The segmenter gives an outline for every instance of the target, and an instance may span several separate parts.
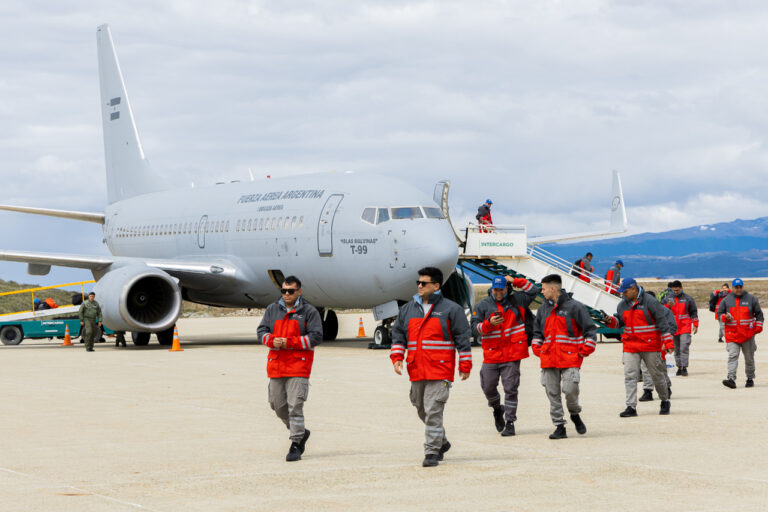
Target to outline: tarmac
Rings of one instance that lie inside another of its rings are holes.
[[[356,340],[359,315],[341,315],[341,341],[325,343],[317,349],[305,415],[312,434],[302,461],[287,464],[284,459],[289,445],[287,431],[267,404],[266,348],[254,342],[258,317],[179,320],[183,352],[170,352],[153,341],[149,347],[117,349],[110,343],[97,345],[94,353],[86,353],[82,345],[59,347],[59,342],[25,340],[21,346],[0,346],[2,417],[0,424],[0,511],[239,511],[268,510],[357,511],[587,510],[594,511],[768,511],[768,359],[758,335],[756,388],[746,390],[742,359],[735,391],[720,384],[726,373],[726,344],[719,344],[712,313],[702,312],[702,328],[694,338],[688,377],[673,377],[672,415],[659,416],[659,399],[639,404],[639,417],[623,419],[617,415],[625,406],[620,343],[602,343],[584,363],[581,375],[582,417],[589,431],[581,437],[569,423],[567,440],[550,440],[549,405],[539,381],[538,358],[523,360],[516,436],[502,439],[496,431],[479,384],[480,347],[473,348],[474,368],[468,382],[455,382],[446,408],[445,425],[453,447],[437,468],[422,468],[424,429],[408,399],[409,379],[394,373],[386,350],[367,350],[368,340]],[[372,335],[373,319],[364,314],[366,334]]]

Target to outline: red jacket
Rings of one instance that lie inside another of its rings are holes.
[[[509,288],[506,296],[500,301],[496,301],[492,295],[478,303],[472,316],[471,326],[482,335],[483,363],[495,364],[520,360],[529,357],[527,336],[525,330],[525,310],[540,292],[541,288],[522,278],[515,278],[512,284],[524,292],[512,292]],[[502,313],[503,319],[502,324],[495,326],[490,323],[490,318],[496,312]]]
[[[724,290],[720,291],[720,296],[717,302],[715,312],[715,319],[719,321],[720,319],[718,315],[717,310],[719,309],[720,303],[732,292],[729,290]]]
[[[267,367],[268,378],[299,377],[310,377],[314,354],[314,347],[321,343],[323,335],[321,319],[318,310],[300,298],[291,310],[287,310],[284,301],[281,299],[268,307],[257,331],[257,335],[261,342],[269,348]],[[287,338],[286,346],[278,349],[274,347],[274,340],[277,336]]]
[[[672,333],[676,332],[677,328],[674,318],[657,300],[640,289],[640,294],[635,302],[631,303],[626,299],[622,300],[617,307],[617,313],[607,322],[610,328],[624,328],[621,339],[623,344],[623,351],[631,353],[661,351],[663,347],[669,350],[674,348]]]
[[[532,349],[535,355],[541,358],[541,368],[581,368],[583,358],[594,352],[596,345],[596,327],[583,304],[571,298],[571,294],[563,291],[556,304],[546,300],[538,309],[534,324],[534,336],[532,342]]]
[[[590,282],[590,277],[587,276],[594,271],[594,268],[586,257],[582,257],[573,264],[573,269],[571,274],[578,277],[579,279],[588,283]]]
[[[685,293],[681,293],[679,296],[669,295],[664,299],[664,306],[668,308],[673,312],[677,326],[677,330],[674,335],[686,334],[690,334],[692,330],[690,326],[695,325],[698,329],[699,321],[697,314],[697,307],[694,299]]]
[[[459,372],[470,373],[472,366],[472,360],[470,340],[470,327],[463,309],[457,304],[445,298],[439,293],[431,296],[427,306],[429,313],[425,316],[425,310],[418,296],[401,308],[392,330],[393,337],[390,357],[393,363],[405,359],[410,381],[433,380],[444,380],[453,381],[456,367],[456,351],[459,351]]]
[[[725,338],[727,342],[743,343],[762,331],[764,318],[758,298],[744,291],[741,296],[737,296],[733,293],[728,294],[720,303],[717,310],[717,314],[720,315],[725,322]],[[727,319],[726,314],[731,314],[731,320]]]

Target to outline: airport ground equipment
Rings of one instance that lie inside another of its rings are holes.
[[[64,338],[67,326],[72,337],[80,336],[81,326],[77,315],[80,305],[64,305],[51,309],[34,310],[34,303],[35,294],[47,290],[75,286],[81,286],[81,297],[85,297],[84,286],[95,281],[85,281],[51,286],[33,288],[0,293],[0,297],[24,294],[30,294],[29,303],[33,309],[0,315],[0,342],[6,345],[19,345],[25,338],[36,339]],[[114,331],[104,326],[104,334],[113,335]],[[63,319],[63,315],[72,315]]]

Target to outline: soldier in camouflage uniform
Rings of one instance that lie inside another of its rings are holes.
[[[99,334],[100,330],[96,327],[102,327],[102,314],[100,306],[95,300],[95,293],[91,292],[88,296],[88,300],[82,304],[79,310],[79,316],[81,327],[81,332],[84,327],[84,338],[87,351],[94,351],[94,345],[95,339]]]

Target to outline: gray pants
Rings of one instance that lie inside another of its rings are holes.
[[[425,454],[438,454],[442,446],[447,440],[443,424],[443,416],[444,408],[449,396],[451,382],[444,380],[411,381],[410,397],[411,403],[416,407],[419,418],[425,423]]]
[[[308,395],[309,385],[309,378],[299,377],[286,377],[284,378],[272,378],[269,383],[268,390],[268,397],[270,405],[289,430],[289,437],[292,442],[300,442],[303,438],[305,430],[303,407]]]
[[[641,360],[640,366],[641,368],[643,383],[643,391],[652,391],[654,387],[652,378],[646,366],[644,361]],[[666,370],[666,361],[662,358],[662,364],[665,368],[664,374],[668,388],[671,388],[671,381],[668,374]],[[661,359],[661,355],[659,352],[659,356]]]
[[[689,351],[692,338],[692,334],[688,333],[687,334],[673,335],[675,361],[677,368],[688,367],[689,359]]]
[[[488,406],[493,407],[500,406],[500,395],[498,391],[498,384],[500,378],[501,380],[505,396],[504,402],[505,420],[509,422],[513,422],[517,420],[516,413],[518,402],[518,389],[520,381],[520,360],[516,361],[501,363],[483,363],[480,372],[480,377],[481,387],[488,401]]]
[[[637,405],[637,384],[640,377],[640,362],[644,361],[659,397],[662,400],[669,400],[669,394],[665,378],[666,370],[658,351],[650,352],[623,352],[623,360],[625,379],[626,405],[635,408]]]
[[[718,339],[723,339],[725,330],[725,322],[722,320],[718,320],[719,322],[719,332]]]
[[[756,345],[754,336],[742,343],[731,342],[726,344],[728,355],[728,378],[736,380],[739,356],[740,351],[744,355],[744,359],[746,375],[748,379],[755,379],[755,365],[754,354],[756,350]]]
[[[556,426],[565,424],[564,413],[562,404],[561,393],[565,395],[567,408],[570,414],[579,414],[582,410],[578,402],[579,394],[580,368],[567,368],[563,369],[555,368],[543,368],[541,372],[541,382],[546,391],[546,394],[550,402],[550,415],[553,422]]]

